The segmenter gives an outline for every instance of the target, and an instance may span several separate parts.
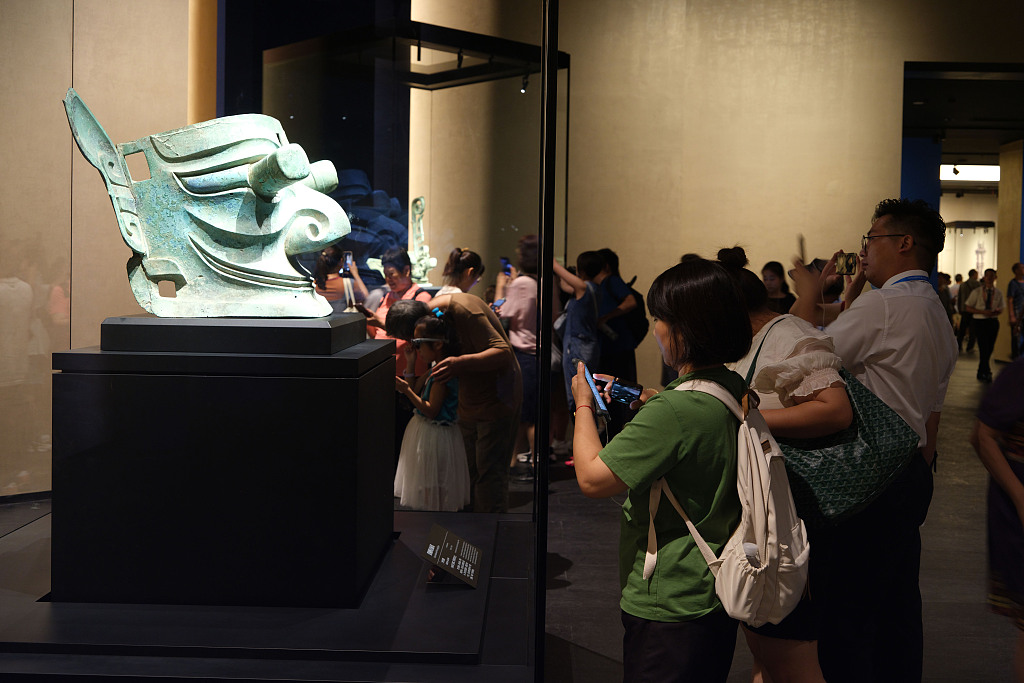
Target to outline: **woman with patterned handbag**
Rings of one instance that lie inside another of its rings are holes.
[[[834,353],[831,338],[800,318],[775,312],[768,307],[768,293],[761,279],[744,267],[749,262],[741,246],[718,251],[718,260],[734,278],[744,297],[754,336],[749,353],[735,365],[736,372],[751,379],[750,384],[760,399],[759,408],[774,437],[813,437],[827,435],[848,428],[853,416],[843,380],[840,376],[841,361]],[[810,598],[806,597],[780,624],[768,624],[756,628],[745,626],[743,631],[754,658],[754,680],[762,680],[765,673],[773,680],[802,681],[824,681],[817,657],[817,622]],[[811,581],[814,575],[815,547],[811,536]]]

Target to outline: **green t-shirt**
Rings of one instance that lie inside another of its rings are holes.
[[[736,488],[737,420],[717,398],[700,392],[670,390],[683,381],[700,378],[720,383],[739,401],[745,391],[744,378],[721,366],[688,374],[671,383],[666,390],[650,399],[616,437],[600,452],[600,457],[629,488],[622,516],[619,555],[622,611],[638,617],[659,622],[678,622],[694,619],[723,609],[714,591],[714,578],[681,517],[666,497],[662,498],[655,520],[659,549],[656,569],[648,582],[642,578],[648,536],[650,485],[663,476],[685,511],[716,555],[740,522],[741,508]]]

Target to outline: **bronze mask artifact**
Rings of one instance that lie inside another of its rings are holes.
[[[329,160],[310,164],[301,146],[289,143],[279,122],[270,116],[251,114],[225,117],[115,145],[74,90],[69,88],[64,104],[75,140],[86,159],[99,170],[107,186],[124,241],[135,252],[126,264],[130,284],[137,301],[146,311],[162,317],[320,317],[333,313],[330,304],[316,293],[310,277],[295,267],[289,257],[305,252],[323,249],[348,234],[351,228],[345,211],[327,194],[337,186],[337,172]],[[132,179],[125,157],[137,153],[144,154],[151,176],[147,179]],[[173,282],[174,296],[161,296],[159,283]]]

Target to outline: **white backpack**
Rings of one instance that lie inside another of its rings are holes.
[[[651,486],[649,538],[643,577],[649,579],[656,565],[658,549],[654,521],[663,492],[684,520],[715,578],[716,592],[729,616],[756,627],[768,623],[776,624],[795,608],[803,594],[807,579],[809,546],[803,521],[797,516],[781,451],[756,407],[756,396],[748,393],[744,401],[746,413],[724,387],[706,380],[690,380],[674,388],[683,391],[699,391],[713,396],[726,405],[739,420],[737,467],[737,488],[742,508],[740,524],[725,545],[717,558],[685,513],[662,477]]]

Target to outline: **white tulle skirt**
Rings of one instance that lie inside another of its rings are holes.
[[[394,482],[394,495],[400,499],[401,505],[418,510],[443,511],[457,511],[470,502],[470,485],[466,451],[461,433],[456,425],[441,425],[414,413],[404,435]]]

